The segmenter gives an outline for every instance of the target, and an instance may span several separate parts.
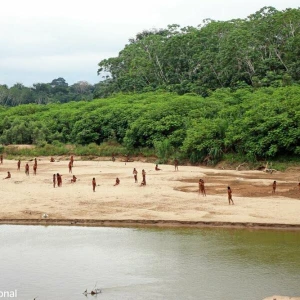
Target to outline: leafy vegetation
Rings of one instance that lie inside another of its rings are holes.
[[[244,19],[238,19],[226,21],[218,21],[207,19],[197,27],[190,26],[182,28],[176,24],[170,25],[164,29],[143,31],[130,40],[118,56],[102,60],[99,64],[98,74],[106,70],[110,75],[95,92],[97,97],[103,97],[118,92],[142,92],[162,89],[180,94],[194,93],[207,97],[213,89],[225,88],[238,89],[242,87],[276,87],[285,86],[300,82],[300,23],[300,9],[287,9],[283,11],[279,11],[272,7],[265,7]]]
[[[261,159],[274,159],[281,156],[296,156],[300,154],[300,86],[291,86],[278,88],[270,87],[249,90],[249,88],[233,91],[229,89],[218,89],[206,98],[187,94],[181,96],[173,93],[159,92],[153,92],[138,94],[120,94],[104,99],[96,99],[90,102],[81,101],[62,104],[54,104],[40,105],[32,104],[0,109],[0,143],[5,144],[36,144],[48,154],[64,154],[69,151],[79,155],[90,155],[135,154],[149,151],[156,154],[159,159],[163,162],[175,156],[193,163],[207,162],[214,163],[221,159],[224,155],[230,153],[245,157],[249,162]],[[78,145],[67,148],[65,144]],[[51,153],[56,151],[60,153]]]

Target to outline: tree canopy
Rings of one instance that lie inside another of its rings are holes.
[[[210,91],[220,88],[230,88],[235,89],[246,86],[256,87],[276,87],[289,85],[300,82],[300,24],[300,9],[287,9],[283,11],[279,11],[272,7],[265,7],[244,19],[237,19],[226,21],[218,21],[207,19],[197,27],[188,26],[182,28],[176,24],[170,25],[165,29],[146,30],[137,34],[135,38],[130,39],[128,44],[120,51],[118,56],[102,60],[99,64],[98,73],[107,72],[111,75],[102,85],[108,93],[110,85],[114,92],[139,92],[160,89],[176,92],[180,94],[191,92],[205,96],[209,95]]]

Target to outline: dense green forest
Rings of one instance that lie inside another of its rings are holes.
[[[229,155],[251,161],[300,156],[300,9],[289,9],[278,11],[271,7],[266,7],[242,20],[219,21],[205,20],[200,26],[181,28],[177,25],[171,25],[166,29],[145,31],[136,35],[116,57],[103,60],[99,64],[99,73],[107,72],[104,80],[93,86],[83,81],[70,86],[61,77],[47,84],[37,83],[30,89],[19,83],[10,88],[0,84],[0,144],[37,144],[42,154],[54,155],[68,150],[61,145],[74,144],[72,151],[79,155],[86,154],[100,155],[104,153],[98,146],[107,145],[105,154],[126,154],[151,153],[157,156],[161,162],[176,157],[193,163],[216,162]]]
[[[111,76],[105,80],[95,94],[99,98],[115,92],[140,92],[161,89],[182,94],[191,92],[207,97],[212,90],[229,87],[233,89],[237,89],[246,86],[251,86],[256,88],[269,86],[278,87],[300,82],[300,9],[287,9],[283,11],[279,11],[272,7],[265,7],[245,19],[238,19],[226,21],[205,20],[197,28],[189,26],[182,28],[177,24],[170,25],[164,29],[143,31],[130,40],[118,56],[102,60],[99,64],[99,74],[103,71],[109,72]]]
[[[0,123],[1,143],[6,144],[37,144],[45,148],[49,144],[57,145],[70,143],[74,144],[95,146],[105,142],[113,144],[123,145],[126,153],[133,153],[142,152],[146,149],[153,149],[158,158],[165,160],[175,156],[193,163],[200,163],[208,159],[212,163],[221,159],[224,154],[231,153],[244,156],[249,161],[274,158],[282,155],[295,156],[300,154],[300,86],[292,86],[277,88],[269,87],[257,89],[240,89],[232,92],[229,88],[219,89],[206,98],[193,94],[178,95],[173,93],[161,92],[153,92],[127,95],[121,94],[104,99],[97,99],[89,102],[85,101],[43,105],[31,104],[8,108],[2,107],[0,111]],[[93,155],[98,155],[96,149]]]

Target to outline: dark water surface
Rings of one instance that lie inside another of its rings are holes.
[[[126,228],[42,226],[22,226],[0,225],[0,290],[18,290],[18,299],[31,300],[37,296],[37,300],[136,299],[179,299],[224,300],[259,300],[275,294],[300,296],[300,232],[250,230],[234,229],[172,229]],[[96,285],[103,290],[101,295],[87,297],[82,294],[85,289],[91,290]]]

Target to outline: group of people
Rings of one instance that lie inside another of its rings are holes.
[[[143,168],[142,170],[142,177],[141,186],[146,186],[146,172]],[[134,183],[138,183],[138,179],[137,174],[138,176],[138,172],[135,167],[133,170]],[[96,185],[96,181],[94,177],[92,180],[92,185],[94,193],[95,191]],[[114,186],[116,186],[120,184],[120,180],[117,176]],[[161,170],[156,163],[155,170],[157,171]]]
[[[62,175],[58,173],[54,174],[53,175],[53,185],[54,189],[56,186],[56,182],[57,182],[57,186],[60,187],[62,186]],[[70,173],[72,173],[72,168],[74,164],[74,156],[72,155],[68,164],[69,172]],[[75,183],[77,181],[77,177],[74,175],[73,175],[70,181],[71,183]],[[55,161],[53,157],[51,157],[50,162],[55,162]]]
[[[53,175],[53,186],[55,189],[56,185],[59,187],[63,186],[62,185],[62,175],[58,173],[54,174]]]
[[[146,184],[146,173],[144,169],[142,169],[142,179],[141,186],[145,186]],[[134,179],[135,183],[138,183],[137,175],[138,173],[135,167],[133,170]],[[156,167],[158,167],[157,164]]]
[[[206,192],[204,184],[204,180],[203,179],[199,179],[199,194],[203,194],[201,195],[206,196]],[[229,185],[227,188],[228,200],[230,206],[230,204],[234,205],[234,203],[232,197],[232,191]],[[275,181],[273,181],[272,186],[272,194],[275,194],[277,186],[277,182]],[[300,181],[298,184],[299,191],[300,193]]]
[[[62,185],[62,175],[58,173],[53,174],[53,187],[55,188],[56,186],[61,187]],[[205,184],[203,179],[199,179],[198,186],[198,192],[204,196],[206,196]],[[229,204],[235,205],[232,198],[232,191],[229,185],[227,188],[228,200]],[[142,177],[141,186],[146,186],[146,171],[142,168]],[[68,165],[69,169],[69,173],[72,173],[72,169],[74,164],[74,158],[72,154]],[[134,167],[133,172],[134,182],[138,184],[138,171]],[[33,174],[36,175],[37,169],[37,158],[35,158],[33,168]],[[272,194],[275,194],[277,185],[277,181],[273,181],[272,186]],[[92,186],[94,193],[96,189],[96,180],[94,177],[92,180]],[[29,165],[30,164],[26,163],[25,168],[25,173],[28,177],[29,173]],[[177,159],[175,159],[174,162],[175,171],[178,171],[178,167],[179,163]],[[70,181],[71,183],[75,183],[77,180],[77,176],[73,175]],[[18,160],[17,165],[17,170],[19,171],[21,167],[21,160]],[[120,185],[120,180],[117,176],[114,186]],[[7,175],[4,179],[10,179],[12,174],[8,170]],[[161,170],[156,163],[155,167],[155,171],[159,171]],[[1,164],[3,164],[3,156],[1,153],[0,160]],[[55,161],[53,157],[51,157],[50,162],[54,162]],[[298,185],[300,193],[300,181]],[[115,161],[115,156],[114,159]]]
[[[199,184],[198,182],[199,187],[199,191],[198,189],[199,195],[202,194],[204,196],[206,196],[206,193],[204,181],[203,179],[199,179]],[[234,203],[232,197],[232,191],[229,185],[227,188],[228,200],[230,206],[230,204],[234,205]]]
[[[37,169],[37,160],[35,157],[34,161],[33,170],[33,174],[36,175]],[[27,163],[26,162],[25,169],[25,173],[28,177],[29,176],[30,170],[29,164]],[[17,170],[20,171],[21,165],[21,160],[18,160],[17,165]],[[7,179],[11,178],[11,173],[9,170],[7,173],[7,177],[3,178],[5,179]],[[3,162],[3,155],[2,157],[2,164]]]

